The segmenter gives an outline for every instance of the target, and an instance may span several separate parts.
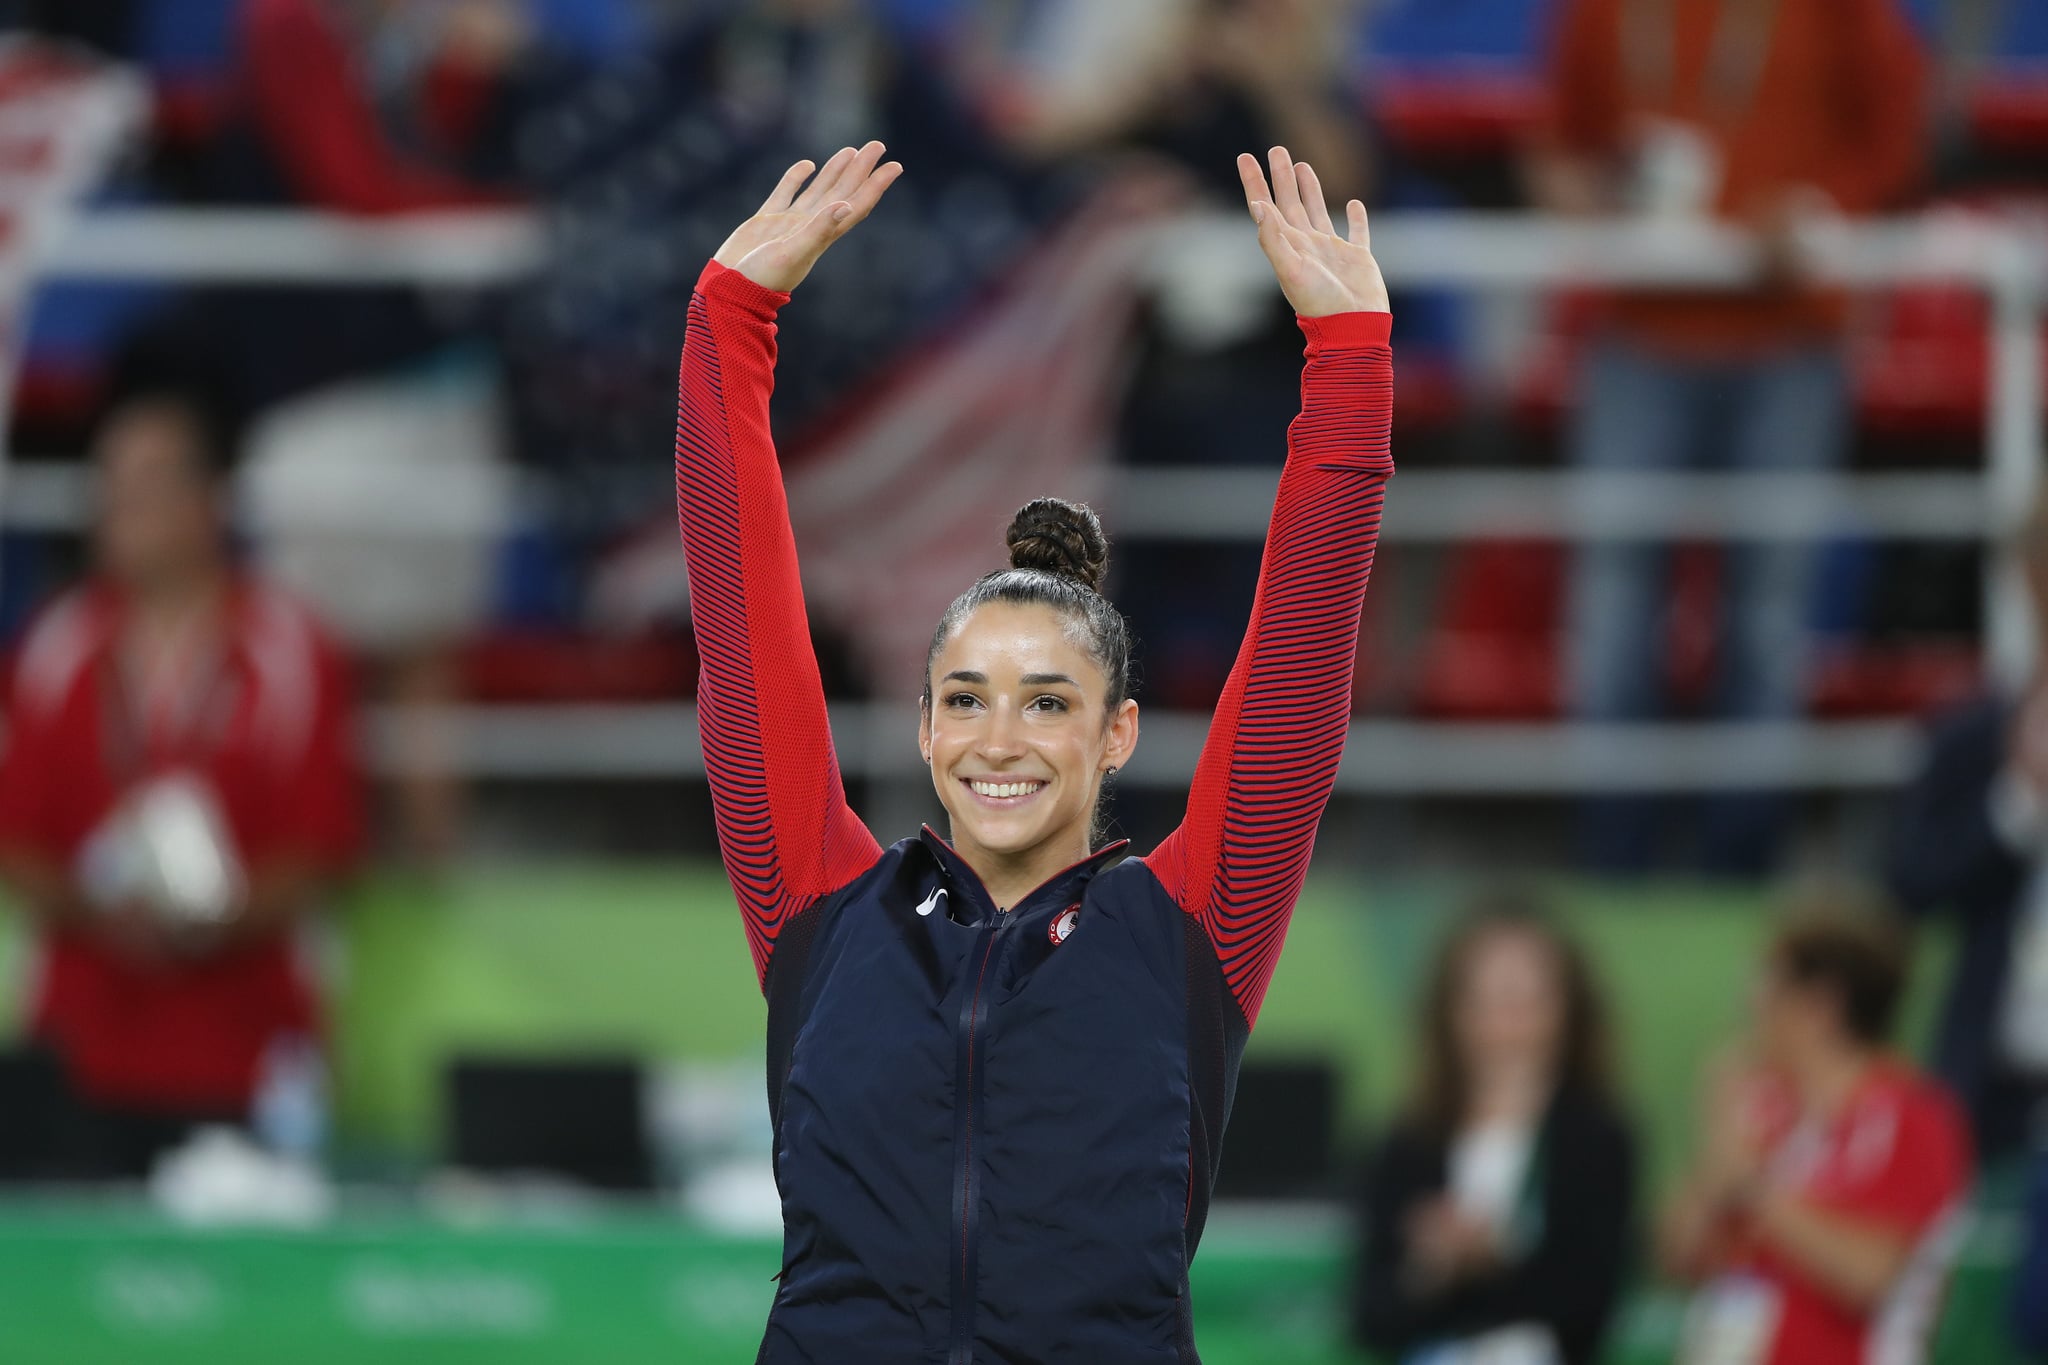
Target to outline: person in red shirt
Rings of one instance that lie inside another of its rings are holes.
[[[1601,298],[1579,371],[1567,456],[1591,474],[1708,471],[1807,475],[1841,466],[1852,434],[1845,295],[1817,284],[1812,233],[1830,221],[1898,207],[1920,183],[1927,139],[1927,57],[1901,0],[1565,0],[1557,6],[1545,115],[1530,156],[1530,189],[1539,207],[1580,217],[1744,226],[1756,232],[1762,272],[1754,287],[1735,291],[1636,289]],[[1668,546],[1612,540],[1582,545],[1574,552],[1568,606],[1568,689],[1579,720],[1641,723],[1684,712],[1662,665],[1672,566]],[[1724,584],[1708,706],[1716,718],[1756,722],[1795,719],[1807,706],[1808,618],[1821,560],[1811,544],[1736,540],[1722,554]],[[1780,794],[1736,791],[1713,796],[1686,826],[1698,862],[1717,875],[1755,877],[1774,867],[1793,810]],[[1582,823],[1583,859],[1601,872],[1640,872],[1664,853],[1666,805],[1631,794],[1590,802]]]
[[[41,941],[30,1031],[60,1057],[85,1116],[74,1156],[86,1174],[136,1174],[195,1122],[246,1118],[274,1044],[311,1039],[318,1027],[315,996],[294,963],[292,927],[355,857],[364,828],[346,679],[340,659],[303,608],[236,568],[228,548],[221,442],[202,402],[174,392],[138,392],[111,410],[94,443],[99,482],[94,577],[50,606],[30,629],[17,658],[0,746],[0,875]]]
[[[1772,943],[1756,996],[1754,1042],[1747,1055],[1718,1062],[1703,1093],[1702,1150],[1668,1210],[1661,1236],[1664,1262],[1674,1276],[1698,1286],[1679,1359],[1688,1365],[1861,1365],[1869,1360],[1906,1365],[1926,1357],[1973,1164],[1961,1111],[1941,1089],[1885,1050],[1904,980],[1904,945],[1877,917],[1816,913],[1794,921]]]

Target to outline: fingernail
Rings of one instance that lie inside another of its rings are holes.
[[[1255,224],[1263,224],[1264,210],[1263,205],[1254,203],[1251,207],[1251,214],[1254,220]]]
[[[852,213],[851,205],[842,204],[835,207],[830,214],[833,221],[842,221]]]

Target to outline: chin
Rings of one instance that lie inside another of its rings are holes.
[[[1029,827],[980,818],[955,819],[955,830],[981,848],[993,854],[1012,855],[1024,853],[1035,847],[1047,837],[1048,831],[1038,827],[1036,821]]]

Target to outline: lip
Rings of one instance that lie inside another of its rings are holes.
[[[1019,809],[1040,797],[1050,786],[1049,780],[1034,778],[982,778],[976,779],[963,777],[958,780],[968,796],[981,807],[993,811],[1011,811]],[[976,781],[993,784],[1013,785],[1020,782],[1037,782],[1037,786],[1029,792],[1013,796],[990,796],[977,791],[972,784]]]

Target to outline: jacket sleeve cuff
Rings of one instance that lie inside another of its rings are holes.
[[[768,289],[752,281],[739,272],[714,261],[708,261],[697,281],[696,290],[707,299],[725,303],[771,320],[791,296],[788,292]]]
[[[1297,322],[1307,339],[1306,353],[1312,356],[1323,350],[1353,349],[1389,345],[1392,314],[1385,311],[1358,311],[1314,317],[1297,316]]]

